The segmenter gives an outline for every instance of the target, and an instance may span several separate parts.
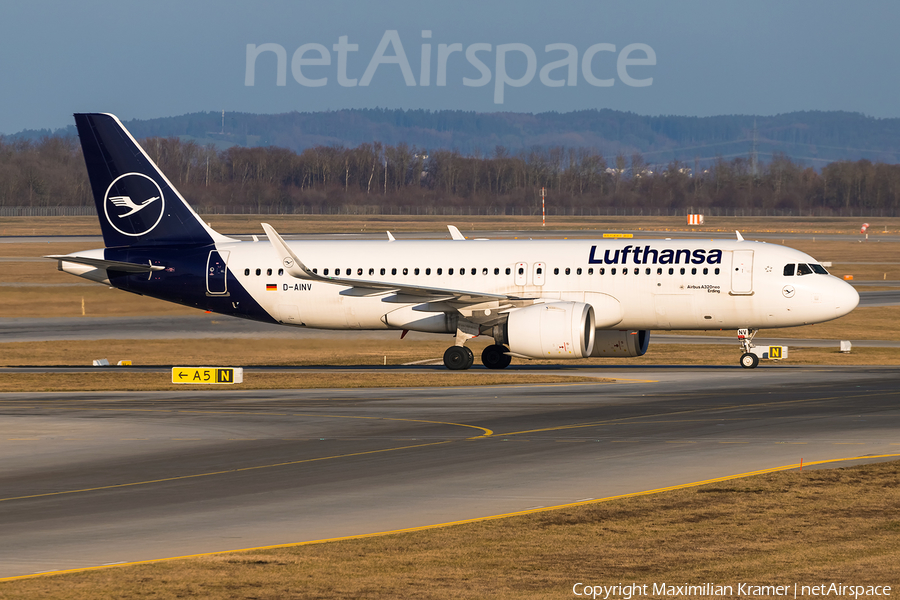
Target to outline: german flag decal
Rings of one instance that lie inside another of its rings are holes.
[[[266,287],[266,291],[277,291],[277,284],[267,284]]]

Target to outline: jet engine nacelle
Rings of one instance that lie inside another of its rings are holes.
[[[650,330],[596,330],[595,341],[591,357],[630,357],[641,356],[646,353],[649,344]]]
[[[511,311],[506,326],[506,337],[511,353],[530,358],[567,358],[576,359],[590,356],[594,347],[595,323],[595,315],[591,305],[578,302],[553,302],[529,306]]]

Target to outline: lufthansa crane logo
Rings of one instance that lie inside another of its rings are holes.
[[[104,209],[107,222],[116,230],[125,235],[135,237],[147,234],[157,226],[162,218],[165,208],[165,200],[160,186],[148,176],[140,173],[127,173],[116,178],[110,185],[105,194]]]

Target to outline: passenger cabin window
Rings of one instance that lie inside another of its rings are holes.
[[[538,267],[536,271],[537,276],[538,275],[541,275],[543,273],[543,269],[540,267]]]
[[[244,271],[245,276],[249,276],[250,274],[250,269],[248,268],[247,267]]]
[[[471,271],[471,275],[475,275],[477,274],[477,270],[476,268],[472,268]]]
[[[257,276],[261,275],[261,269],[257,268],[255,271],[255,273]]]
[[[326,276],[330,275],[329,274],[329,269],[327,268],[326,267],[323,271],[323,275]]]
[[[812,270],[807,264],[801,263],[798,265],[797,276],[801,276],[809,274],[812,274]]]
[[[370,276],[374,275],[374,268],[369,268],[368,273]]]
[[[380,271],[380,275],[382,275],[382,276],[386,274],[386,272],[385,268],[381,268]]]
[[[392,268],[391,270],[391,274],[394,275],[398,274],[397,273],[397,269],[396,268]]]
[[[784,268],[783,275],[786,276],[794,276],[795,270],[795,265],[793,264],[787,264]]]
[[[581,275],[582,273],[582,268],[577,268],[576,273],[577,275]]]
[[[554,275],[558,275],[559,273],[559,268],[554,268]]]
[[[442,268],[437,268],[436,273],[438,275],[442,275]]]
[[[363,274],[363,270],[362,268],[358,268],[357,270],[357,274],[358,276],[362,276]]]
[[[267,276],[271,276],[272,274],[272,269],[270,268],[268,269],[267,270]]]
[[[565,270],[565,274],[568,275],[570,275],[571,271],[570,268],[567,267]],[[521,268],[520,270],[520,275],[521,273]]]
[[[494,275],[499,275],[500,271],[499,268],[494,268]]]
[[[448,268],[448,275],[453,275],[454,273],[454,269],[452,268]]]
[[[511,270],[508,266],[505,270],[505,274],[508,275],[512,274],[511,273]]]
[[[281,276],[283,276],[284,272],[283,268],[278,270],[278,275]]]
[[[431,268],[426,268],[425,271],[425,275],[430,275],[431,273]]]

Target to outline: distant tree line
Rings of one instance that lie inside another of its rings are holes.
[[[553,206],[571,209],[609,207],[642,209],[648,211],[693,208],[701,213],[705,208],[789,211],[793,214],[900,214],[900,165],[871,162],[867,160],[834,162],[817,171],[781,155],[755,166],[745,157],[721,159],[705,166],[674,161],[664,165],[649,164],[641,154],[606,156],[590,148],[557,146],[512,152],[498,145],[490,155],[444,150],[430,152],[406,145],[362,144],[354,148],[319,146],[298,152],[276,147],[233,147],[223,150],[173,138],[154,137],[141,142],[146,151],[193,206],[224,211],[236,206],[258,210],[311,208],[322,211],[335,207],[469,207],[501,213],[540,213],[542,187]],[[92,197],[77,138],[48,136],[37,141],[0,139],[0,206],[54,207],[91,205]]]
[[[866,159],[900,164],[900,118],[878,118],[842,111],[806,111],[764,116],[736,115],[693,117],[670,115],[651,116],[607,109],[594,109],[565,112],[522,113],[504,112],[484,113],[456,110],[414,110],[371,108],[273,114],[202,112],[126,122],[126,126],[135,138],[178,137],[204,145],[211,142],[245,146],[279,146],[299,152],[318,146],[340,146],[351,148],[376,139],[389,146],[403,142],[430,150],[456,148],[465,154],[493,155],[495,146],[502,145],[515,154],[536,145],[547,147],[556,145],[595,148],[607,156],[640,152],[660,163],[670,160],[713,160],[718,153],[730,158],[747,152],[753,139],[757,139],[758,152],[767,157],[779,151],[818,167],[833,161]],[[24,130],[9,137],[37,141],[46,135],[75,136],[74,124],[57,130]]]

